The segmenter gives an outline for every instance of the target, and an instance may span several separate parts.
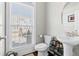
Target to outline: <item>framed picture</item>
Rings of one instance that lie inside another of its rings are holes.
[[[68,18],[68,22],[74,22],[75,21],[75,17],[73,13],[72,15],[69,15]]]

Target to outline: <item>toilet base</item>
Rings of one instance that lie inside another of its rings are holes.
[[[38,56],[48,56],[48,52],[46,51],[38,51]]]

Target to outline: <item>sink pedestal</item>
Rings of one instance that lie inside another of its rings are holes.
[[[63,44],[64,50],[64,56],[73,56],[73,46],[65,43]]]
[[[73,47],[77,45],[79,45],[79,37],[71,37],[65,36],[61,36],[57,38],[59,39],[58,40],[63,43],[64,51],[64,56],[73,56]]]

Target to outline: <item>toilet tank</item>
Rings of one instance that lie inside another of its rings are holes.
[[[49,45],[52,38],[50,35],[44,35],[44,39],[46,44]]]

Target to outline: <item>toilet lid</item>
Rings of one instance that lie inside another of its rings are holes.
[[[37,44],[35,47],[36,50],[44,50],[48,48],[48,45],[44,43],[39,43],[41,44]]]

